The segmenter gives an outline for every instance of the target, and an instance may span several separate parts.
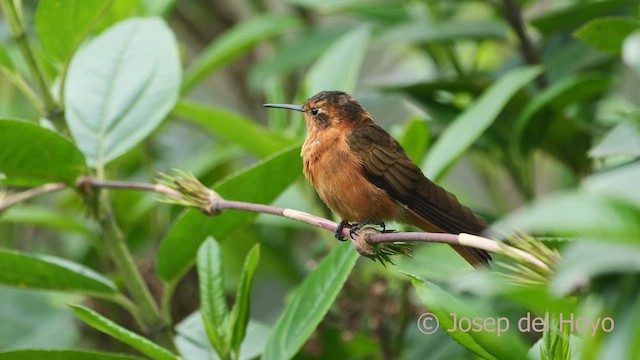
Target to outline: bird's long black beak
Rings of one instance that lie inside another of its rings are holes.
[[[280,108],[297,111],[304,112],[304,111],[303,107],[299,105],[285,104],[265,104],[262,106],[272,108]]]

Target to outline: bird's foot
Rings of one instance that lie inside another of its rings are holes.
[[[358,223],[352,225],[350,230],[349,231],[350,236],[353,240],[353,235],[358,233],[357,232],[357,231],[369,225],[374,225],[378,226],[382,228],[381,232],[385,233],[386,232],[393,232],[393,230],[387,230],[386,227],[385,223],[382,221],[378,221],[366,220],[366,221]]]
[[[341,241],[345,241],[348,239],[343,236],[343,231],[345,227],[352,227],[353,225],[347,221],[343,220],[341,220],[336,229],[334,234],[337,239]]]

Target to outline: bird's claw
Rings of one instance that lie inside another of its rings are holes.
[[[343,220],[341,220],[337,227],[335,232],[334,234],[336,238],[340,241],[345,241],[348,239],[343,236],[343,231],[345,227],[350,227],[353,225],[347,221]],[[351,231],[350,234],[351,236]]]
[[[381,232],[387,232],[385,223],[382,221],[376,221],[366,220],[366,221],[352,225],[349,231],[350,236],[352,240],[355,233],[357,235],[357,231],[368,225],[376,225],[382,228]],[[390,230],[391,232],[394,230]]]

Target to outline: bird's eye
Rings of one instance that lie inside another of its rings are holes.
[[[319,113],[319,109],[317,108],[313,108],[311,109],[311,113],[314,117],[315,116]]]

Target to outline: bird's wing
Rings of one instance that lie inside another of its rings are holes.
[[[425,224],[413,224],[427,231],[432,230],[433,226],[438,230],[451,233],[459,233],[463,232],[478,235],[487,227],[486,223],[480,218],[474,215],[470,209],[460,203],[456,197],[424,176],[422,172],[409,158],[399,143],[394,139],[382,128],[374,124],[369,124],[361,126],[354,127],[348,137],[349,146],[361,158],[365,174],[371,182],[388,193],[392,198],[408,207],[412,213],[420,218]],[[486,263],[490,258],[489,254],[481,250],[466,248],[476,259]]]

